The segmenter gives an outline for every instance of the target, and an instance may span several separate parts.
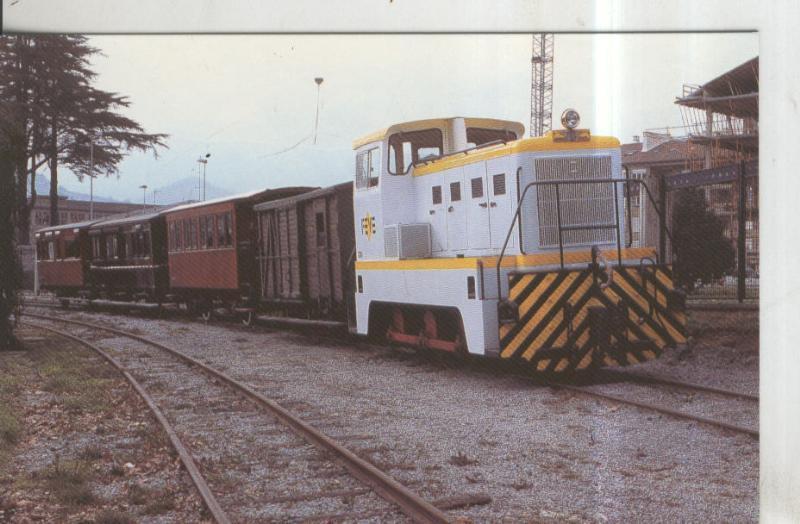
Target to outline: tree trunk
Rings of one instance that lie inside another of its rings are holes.
[[[15,237],[15,199],[17,191],[14,169],[14,163],[8,149],[0,148],[0,350],[15,349],[18,344],[14,335],[13,328],[10,318],[16,304],[16,293],[19,283],[19,273]]]
[[[49,194],[50,200],[50,226],[60,225],[58,211],[58,176],[57,172],[58,168],[57,130],[56,122],[53,122],[50,146],[50,190]]]

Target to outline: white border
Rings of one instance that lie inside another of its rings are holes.
[[[761,115],[761,291],[761,478],[760,483],[761,519],[765,522],[800,522],[800,345],[796,334],[800,309],[800,254],[796,211],[800,187],[800,174],[795,166],[800,125],[800,62],[796,58],[796,21],[800,19],[800,4],[794,1],[659,0],[648,2],[633,0],[579,0],[567,4],[560,0],[509,0],[501,3],[481,0],[451,2],[415,0],[323,0],[265,1],[257,4],[249,0],[113,0],[72,0],[60,2],[37,0],[2,0],[4,31],[95,32],[369,32],[486,31],[676,31],[758,29],[760,33]],[[697,53],[714,51],[698,48]],[[709,79],[720,72],[709,72]]]

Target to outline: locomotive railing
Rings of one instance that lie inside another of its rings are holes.
[[[617,252],[618,264],[622,266],[622,248],[621,244],[619,202],[617,184],[623,183],[625,184],[638,183],[643,189],[659,218],[660,233],[662,240],[666,235],[672,243],[673,238],[665,223],[665,216],[653,197],[648,187],[643,180],[627,178],[620,179],[607,178],[603,179],[583,179],[540,181],[530,182],[525,186],[517,204],[515,213],[496,264],[496,271],[498,299],[501,295],[501,265],[514,228],[520,220],[522,203],[530,188],[540,186],[555,186],[556,213],[558,232],[560,263],[560,268],[564,270],[564,256],[563,231],[615,229],[616,233]],[[579,185],[581,184],[612,184],[614,191],[614,199],[615,219],[614,223],[579,225],[562,225],[561,218],[560,185]],[[625,197],[627,203],[626,207],[630,218],[630,186],[626,185]],[[657,261],[661,254],[657,251],[656,255]],[[632,244],[632,236],[630,240],[626,248]],[[659,241],[662,246],[663,241]]]

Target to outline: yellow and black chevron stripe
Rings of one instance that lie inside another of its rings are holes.
[[[685,343],[686,317],[682,307],[672,303],[668,298],[673,289],[671,269],[665,265],[643,267],[615,267],[611,285],[602,290],[596,279],[596,269],[570,270],[510,274],[509,279],[509,299],[518,306],[518,322],[500,325],[501,358],[517,358],[533,364],[536,370],[544,372],[569,372],[595,365],[626,365],[656,358],[665,347]],[[591,308],[609,313],[603,317],[606,344],[598,344],[598,328],[592,329]]]

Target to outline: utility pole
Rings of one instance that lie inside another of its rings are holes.
[[[553,83],[554,35],[550,33],[535,33],[533,37],[532,56],[531,60],[532,68],[531,101],[531,107],[530,136],[542,136],[552,128]]]
[[[208,152],[205,157],[201,157],[197,159],[198,165],[198,174],[200,177],[200,166],[202,163],[202,185],[200,185],[200,180],[198,187],[198,199],[205,202],[206,196],[206,167],[208,162],[208,158],[212,155]],[[202,197],[200,189],[202,186]]]
[[[316,145],[317,141],[317,134],[319,118],[319,109],[320,95],[321,85],[324,80],[322,77],[317,77],[314,79],[317,86],[317,97],[316,112],[314,129],[314,133],[313,144]]]
[[[93,191],[94,169],[94,164],[93,143],[94,141],[92,136],[90,139],[90,198],[89,219],[93,220],[94,216],[93,205]]]

